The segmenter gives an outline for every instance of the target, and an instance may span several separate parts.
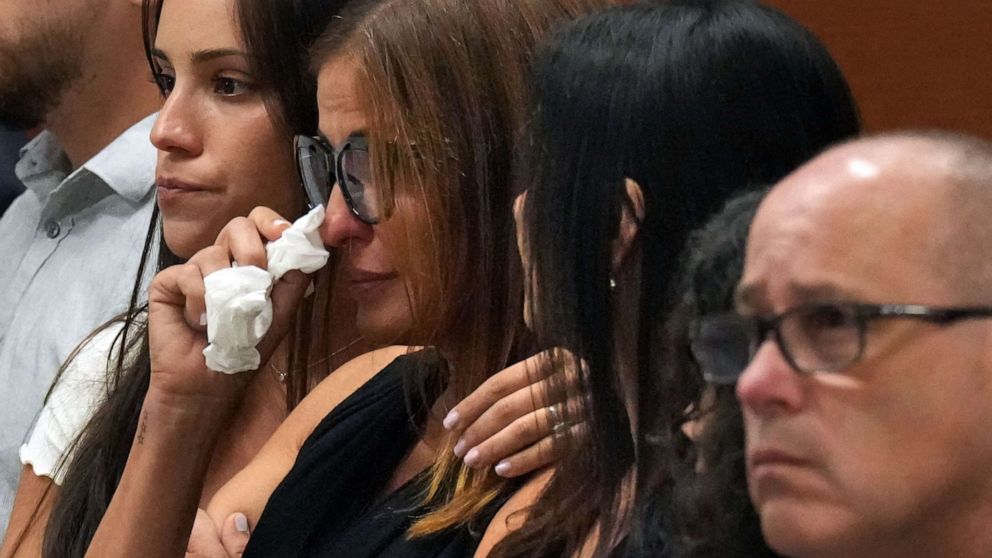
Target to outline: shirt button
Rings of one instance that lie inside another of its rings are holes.
[[[50,239],[54,239],[58,237],[61,231],[60,224],[55,221],[51,221],[46,224],[46,234]]]

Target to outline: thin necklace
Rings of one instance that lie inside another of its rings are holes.
[[[304,370],[309,370],[327,361],[353,346],[364,339],[363,337],[359,337],[344,346],[334,351],[329,355],[306,366]],[[274,365],[271,361],[268,364],[269,368],[273,371],[277,379],[281,383],[286,383],[290,370],[281,370]]]

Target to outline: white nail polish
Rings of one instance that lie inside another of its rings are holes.
[[[248,523],[247,519],[245,515],[241,513],[237,513],[234,518],[235,522],[235,526],[238,531],[245,534],[249,533]]]
[[[475,447],[465,455],[464,460],[465,464],[471,467],[472,466],[476,465],[476,464],[480,458],[479,452]]]
[[[199,325],[204,326],[208,325],[207,324],[207,315],[206,313],[202,313],[199,320]]]
[[[507,460],[503,460],[497,464],[494,469],[496,474],[504,478],[510,470],[511,466],[510,462]]]
[[[467,450],[465,442],[463,440],[459,440],[453,448],[453,452],[457,457],[461,458],[465,455],[465,451]]]
[[[460,417],[458,412],[455,410],[451,410],[446,416],[443,420],[443,427],[448,430],[450,430],[457,426]]]
[[[283,226],[289,226],[292,224],[287,221],[282,219],[278,219],[274,221],[273,220],[273,225],[278,226],[276,227]]]

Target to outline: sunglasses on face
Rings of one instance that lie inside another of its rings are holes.
[[[379,198],[378,191],[372,183],[367,140],[364,136],[355,135],[348,138],[339,148],[335,149],[323,138],[297,135],[294,140],[297,168],[311,207],[322,205],[326,207],[331,195],[331,190],[335,184],[340,186],[342,195],[351,212],[362,221],[371,225],[379,222]]]

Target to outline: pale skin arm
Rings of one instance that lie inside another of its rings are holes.
[[[9,524],[0,554],[0,558],[34,558],[41,555],[42,542],[54,499],[57,498],[59,489],[50,478],[35,475],[32,466],[23,467]]]

